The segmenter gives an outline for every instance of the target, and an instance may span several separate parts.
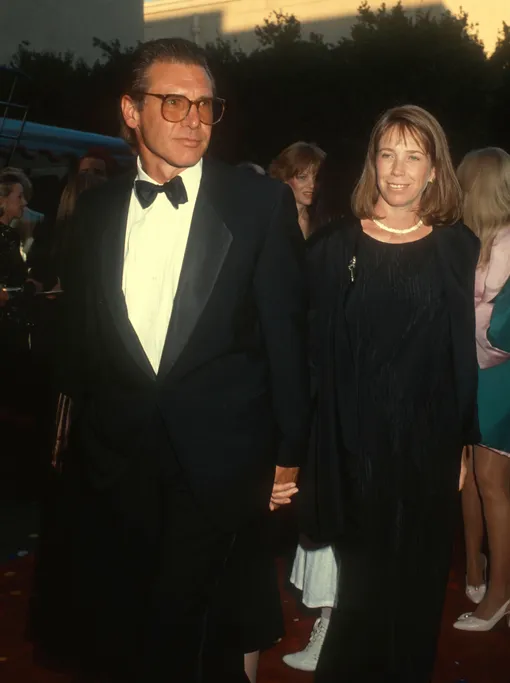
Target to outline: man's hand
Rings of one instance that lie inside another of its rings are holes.
[[[270,510],[273,511],[284,505],[291,503],[291,499],[298,491],[296,484],[299,472],[299,468],[290,468],[277,466],[276,469],[274,483],[270,501]]]
[[[3,289],[0,289],[0,308],[4,307],[9,300],[9,296],[8,292]]]

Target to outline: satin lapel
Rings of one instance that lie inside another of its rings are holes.
[[[155,375],[136,333],[129,320],[128,314],[122,287],[122,282],[125,238],[133,178],[131,175],[120,179],[104,209],[103,221],[105,226],[102,235],[100,253],[100,274],[102,297],[118,334],[120,344],[124,346],[129,354],[145,374],[154,379]]]
[[[203,179],[195,207],[181,272],[158,376],[164,376],[172,370],[186,346],[210,297],[232,242],[232,235],[208,198]]]

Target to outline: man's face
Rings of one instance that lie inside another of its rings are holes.
[[[121,104],[126,125],[135,131],[142,160],[163,161],[175,168],[185,168],[193,166],[203,157],[209,144],[211,135],[211,126],[201,122],[197,108],[194,104],[183,120],[176,122],[167,121],[162,114],[162,100],[156,97],[146,96],[142,108],[138,109],[136,104],[126,95]],[[201,66],[164,62],[155,62],[147,72],[147,92],[165,95],[172,94],[185,96],[192,101],[213,97],[213,87],[207,72]]]

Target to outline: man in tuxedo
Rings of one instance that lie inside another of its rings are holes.
[[[79,199],[74,227],[76,256],[64,285],[66,304],[62,386],[74,403],[67,461],[63,464],[74,522],[71,602],[83,658],[119,681],[192,683],[217,679],[225,683],[243,680],[242,653],[232,652],[222,637],[221,618],[211,625],[208,611],[241,529],[265,510],[290,502],[308,435],[308,380],[305,337],[306,312],[302,241],[292,194],[284,184],[204,158],[213,126],[221,118],[225,103],[215,96],[213,80],[201,48],[183,39],[164,39],[142,44],[134,54],[131,80],[121,102],[124,123],[138,150],[137,173],[114,179]]]

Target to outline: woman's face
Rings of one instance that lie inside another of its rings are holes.
[[[418,206],[422,195],[428,184],[435,179],[435,170],[432,165],[429,155],[424,152],[422,143],[410,134],[405,138],[401,135],[397,128],[393,128],[381,138],[376,157],[376,175],[378,189],[383,200],[391,207],[412,209]]]
[[[315,185],[316,169],[310,166],[309,168],[299,173],[287,181],[287,183],[292,189],[298,207],[303,206],[309,207],[312,202],[314,189]]]
[[[23,186],[19,183],[14,183],[8,196],[0,199],[0,206],[3,210],[0,220],[9,226],[12,220],[21,218],[23,214],[23,211],[27,204],[24,194]]]
[[[78,171],[79,173],[88,174],[92,174],[100,177],[107,178],[107,172],[106,163],[103,159],[99,159],[94,157],[85,157],[80,160]]]

